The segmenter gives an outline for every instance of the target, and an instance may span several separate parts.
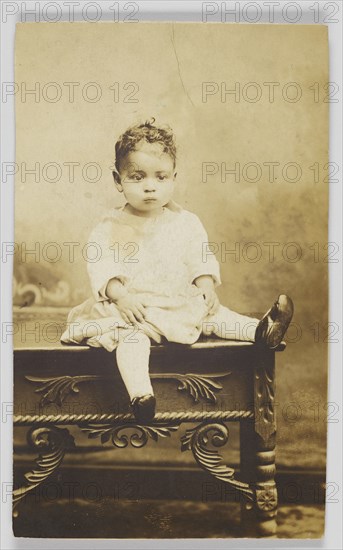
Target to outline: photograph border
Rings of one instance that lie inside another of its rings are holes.
[[[326,503],[326,516],[325,537],[321,539],[270,539],[105,539],[29,539],[12,537],[12,504],[9,495],[9,488],[12,481],[12,419],[10,411],[13,406],[13,353],[11,340],[1,345],[1,393],[2,413],[0,426],[1,456],[1,514],[2,522],[1,547],[5,549],[24,548],[38,549],[43,548],[100,548],[142,548],[194,548],[195,541],[198,548],[319,548],[333,549],[342,547],[342,532],[338,532],[342,514],[342,357],[342,205],[342,185],[331,183],[329,205],[329,242],[339,243],[340,257],[339,263],[329,263],[329,321],[339,324],[340,344],[329,344],[329,379],[328,402],[338,403],[340,420],[336,423],[328,423],[327,456],[327,483],[334,482],[338,484],[338,503]],[[286,0],[271,2],[249,2],[261,6],[264,16],[257,24],[263,23],[278,24],[315,24],[312,5],[319,4],[318,24],[323,21],[324,8],[328,4],[339,5],[339,23],[329,23],[330,81],[338,83],[340,87],[339,102],[330,104],[330,146],[329,161],[338,163],[342,179],[342,131],[340,126],[342,118],[342,15],[343,5],[336,2],[312,1],[290,2]],[[39,3],[40,8],[47,2],[22,1],[1,2],[1,82],[14,82],[14,44],[16,23],[22,22],[22,10],[26,7],[34,13]],[[163,2],[138,0],[134,2],[119,2],[122,11],[125,4],[138,4],[139,21],[188,21],[203,22],[205,2],[176,0]],[[15,162],[15,120],[14,95],[5,102],[1,101],[1,162]],[[1,187],[1,242],[14,242],[14,177],[10,177]],[[3,331],[4,323],[12,322],[12,278],[13,261],[1,261],[1,318]],[[305,17],[293,23],[284,19],[282,7],[287,4],[300,4]],[[102,7],[102,21],[110,21],[113,14],[108,8],[113,2],[97,0]],[[267,21],[271,14],[267,4],[278,4],[280,9],[274,11],[274,22]],[[74,12],[74,22],[84,20],[81,13]],[[69,13],[65,5],[62,21],[68,21]],[[221,5],[219,1],[206,3],[214,6]],[[227,1],[232,7],[236,7],[237,2]],[[239,12],[247,2],[242,2],[238,7]],[[26,21],[33,21],[35,16],[30,16]],[[80,7],[88,2],[80,1]],[[239,22],[250,23],[245,20]]]

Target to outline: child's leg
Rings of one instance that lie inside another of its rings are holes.
[[[202,332],[207,336],[213,334],[223,339],[249,341],[255,341],[255,337],[256,329],[260,321],[256,318],[245,316],[231,310],[221,304],[216,314],[207,317],[203,323]]]
[[[244,316],[230,310],[226,307],[220,306],[216,314],[207,317],[203,323],[202,333],[206,335],[214,334],[220,338],[255,342],[260,345],[266,346],[270,349],[276,349],[282,340],[292,319],[294,308],[293,302],[289,296],[281,294],[271,307],[260,320],[250,317]]]
[[[131,401],[136,397],[140,397],[149,394],[153,395],[153,390],[150,379],[149,372],[150,340],[143,332],[132,329],[119,329],[119,342],[116,353],[118,368],[129,395]]]

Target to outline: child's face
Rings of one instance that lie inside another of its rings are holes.
[[[119,191],[123,192],[127,201],[136,212],[143,216],[152,216],[162,211],[162,207],[168,203],[172,196],[174,191],[175,179],[176,173],[174,169],[173,160],[168,154],[164,153],[160,144],[156,143],[148,143],[143,141],[137,145],[137,150],[131,152],[122,160],[118,180],[116,177],[116,184]]]

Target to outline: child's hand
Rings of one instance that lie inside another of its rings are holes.
[[[205,299],[205,302],[208,308],[208,314],[211,315],[215,314],[218,310],[220,303],[216,293],[214,289],[205,289],[207,290],[203,290],[203,295]]]
[[[145,316],[145,306],[139,298],[133,294],[129,293],[115,300],[115,304],[120,312],[124,320],[129,324],[137,324],[137,322],[143,323]]]

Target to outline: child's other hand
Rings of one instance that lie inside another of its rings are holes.
[[[142,323],[145,318],[145,306],[139,298],[133,294],[128,293],[115,301],[115,304],[120,312],[125,322],[129,324],[137,324],[137,322]]]
[[[205,299],[205,302],[208,308],[208,314],[211,315],[215,314],[218,311],[220,303],[216,293],[213,289],[207,289],[203,291],[203,295]]]

